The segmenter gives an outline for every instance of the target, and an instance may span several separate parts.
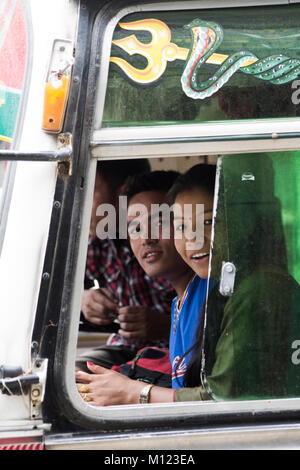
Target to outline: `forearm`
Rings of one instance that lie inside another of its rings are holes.
[[[133,404],[140,404],[141,392],[150,384],[140,381],[131,379],[119,373],[88,362],[87,366],[91,373],[80,371],[76,371],[76,380],[79,391],[91,405],[98,406],[120,405]],[[156,386],[152,386],[146,395],[148,399],[143,403],[160,403],[173,401],[173,390],[166,388]],[[84,391],[80,392],[83,384]]]
[[[173,389],[156,386],[153,386],[150,392],[149,403],[164,403],[173,402],[174,391]]]
[[[166,403],[173,402],[174,394],[174,390],[169,388],[161,387],[153,385],[150,389],[148,393],[148,403]],[[141,381],[132,381],[126,391],[124,388],[124,394],[126,394],[126,399],[128,404],[139,404],[140,400],[141,392],[148,384]]]
[[[149,398],[149,403],[166,403],[170,402],[197,401],[204,401],[211,400],[210,396],[203,387],[184,388],[176,389],[177,390],[155,386],[153,386],[150,391]]]

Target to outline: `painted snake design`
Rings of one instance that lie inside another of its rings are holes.
[[[185,68],[181,78],[182,88],[186,95],[195,99],[204,99],[211,96],[219,90],[230,78],[233,74],[239,70],[244,73],[277,85],[287,83],[297,78],[300,72],[300,60],[291,58],[281,54],[275,55],[260,59],[252,53],[248,51],[240,51],[230,55],[213,75],[203,82],[200,81],[200,70],[203,63],[216,51],[223,41],[224,33],[222,27],[215,23],[196,19],[183,27],[190,30],[193,41],[193,45],[187,60]],[[250,65],[244,65],[250,61],[256,61]]]

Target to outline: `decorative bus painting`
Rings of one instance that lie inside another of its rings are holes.
[[[299,34],[300,5],[298,0],[190,1],[104,0],[0,0],[0,430],[0,449],[100,449],[107,451],[105,463],[113,463],[115,450],[146,450],[149,463],[166,463],[163,450],[168,450],[172,463],[196,462],[198,449],[299,448],[299,351],[300,215],[299,206],[300,147],[299,118],[300,63]],[[203,335],[199,387],[182,387],[174,392],[174,402],[148,403],[149,394],[139,403],[94,406],[77,391],[75,367],[78,353],[107,343],[111,333],[120,329],[117,321],[105,329],[85,324],[81,311],[97,165],[103,169],[106,162],[135,161],[146,158],[152,170],[175,170],[182,174],[199,163],[215,164],[216,174],[208,273],[215,289],[206,293],[203,309]]]

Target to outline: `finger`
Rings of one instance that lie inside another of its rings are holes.
[[[118,330],[119,334],[126,339],[132,339],[139,338],[143,338],[144,336],[140,330],[135,330],[131,331],[120,329]]]
[[[144,311],[145,309],[145,307],[141,306],[124,306],[118,308],[118,313],[120,314],[137,315]]]
[[[147,313],[148,309],[144,309],[146,308],[142,306],[127,306],[123,307],[119,307],[117,311],[118,311],[118,317],[119,321],[132,322],[140,322],[140,323],[144,322],[147,318]]]
[[[90,391],[88,386],[85,384],[77,384],[77,388],[80,394],[81,393],[88,393]]]
[[[101,288],[100,291],[106,298],[110,300],[116,304],[118,304],[118,299],[116,295],[113,292],[106,288]]]
[[[106,316],[92,315],[85,315],[86,319],[92,323],[99,325],[110,325],[115,317],[115,315],[113,314],[109,314],[109,312]]]
[[[112,319],[111,319],[109,314],[106,314],[106,315],[102,313],[96,312],[87,311],[82,309],[84,316],[89,322],[99,325],[107,325],[112,323]]]
[[[84,384],[88,384],[92,381],[91,380],[90,374],[80,370],[78,371],[76,371],[75,376],[76,379],[76,383]]]
[[[109,369],[107,369],[101,366],[95,364],[89,361],[87,361],[87,366],[89,370],[95,374],[101,374],[105,373],[109,371]]]
[[[135,322],[120,322],[120,329],[129,332],[133,332],[141,329],[142,325]]]
[[[137,323],[137,322],[141,323],[144,321],[144,317],[140,315],[136,314],[124,313],[119,313],[117,317],[119,321],[120,322],[133,323]]]
[[[86,402],[92,404],[93,400],[92,395],[90,394],[84,393],[86,394],[81,394],[82,399]]]
[[[86,402],[92,402],[93,400],[92,395],[92,391],[87,386],[83,385],[77,385],[78,392],[80,393],[82,399]]]
[[[82,300],[82,304],[83,308],[92,312],[98,311],[103,309],[103,307],[111,309],[115,311],[117,307],[117,303],[105,295],[100,289],[96,290],[90,289],[92,290],[85,290],[83,296]]]
[[[110,298],[103,293],[103,289],[96,291],[94,291],[93,300],[91,303],[93,308],[97,310],[101,307],[105,310],[110,310],[114,312],[116,312],[118,307],[118,304],[116,300]]]

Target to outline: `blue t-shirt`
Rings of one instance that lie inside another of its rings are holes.
[[[176,304],[178,297],[175,298],[172,303],[171,316],[172,320],[170,334],[169,349],[170,359],[172,366],[172,387],[174,389],[183,387],[182,380],[190,358],[190,353],[183,360],[177,370],[177,377],[175,374],[176,365],[184,353],[194,344],[196,331],[199,323],[201,308],[205,300],[207,291],[207,279],[203,279],[196,275],[192,280],[188,288],[186,296],[182,304],[177,324],[176,323]],[[210,281],[210,287],[212,287],[212,281]],[[176,324],[176,329],[174,328]]]

